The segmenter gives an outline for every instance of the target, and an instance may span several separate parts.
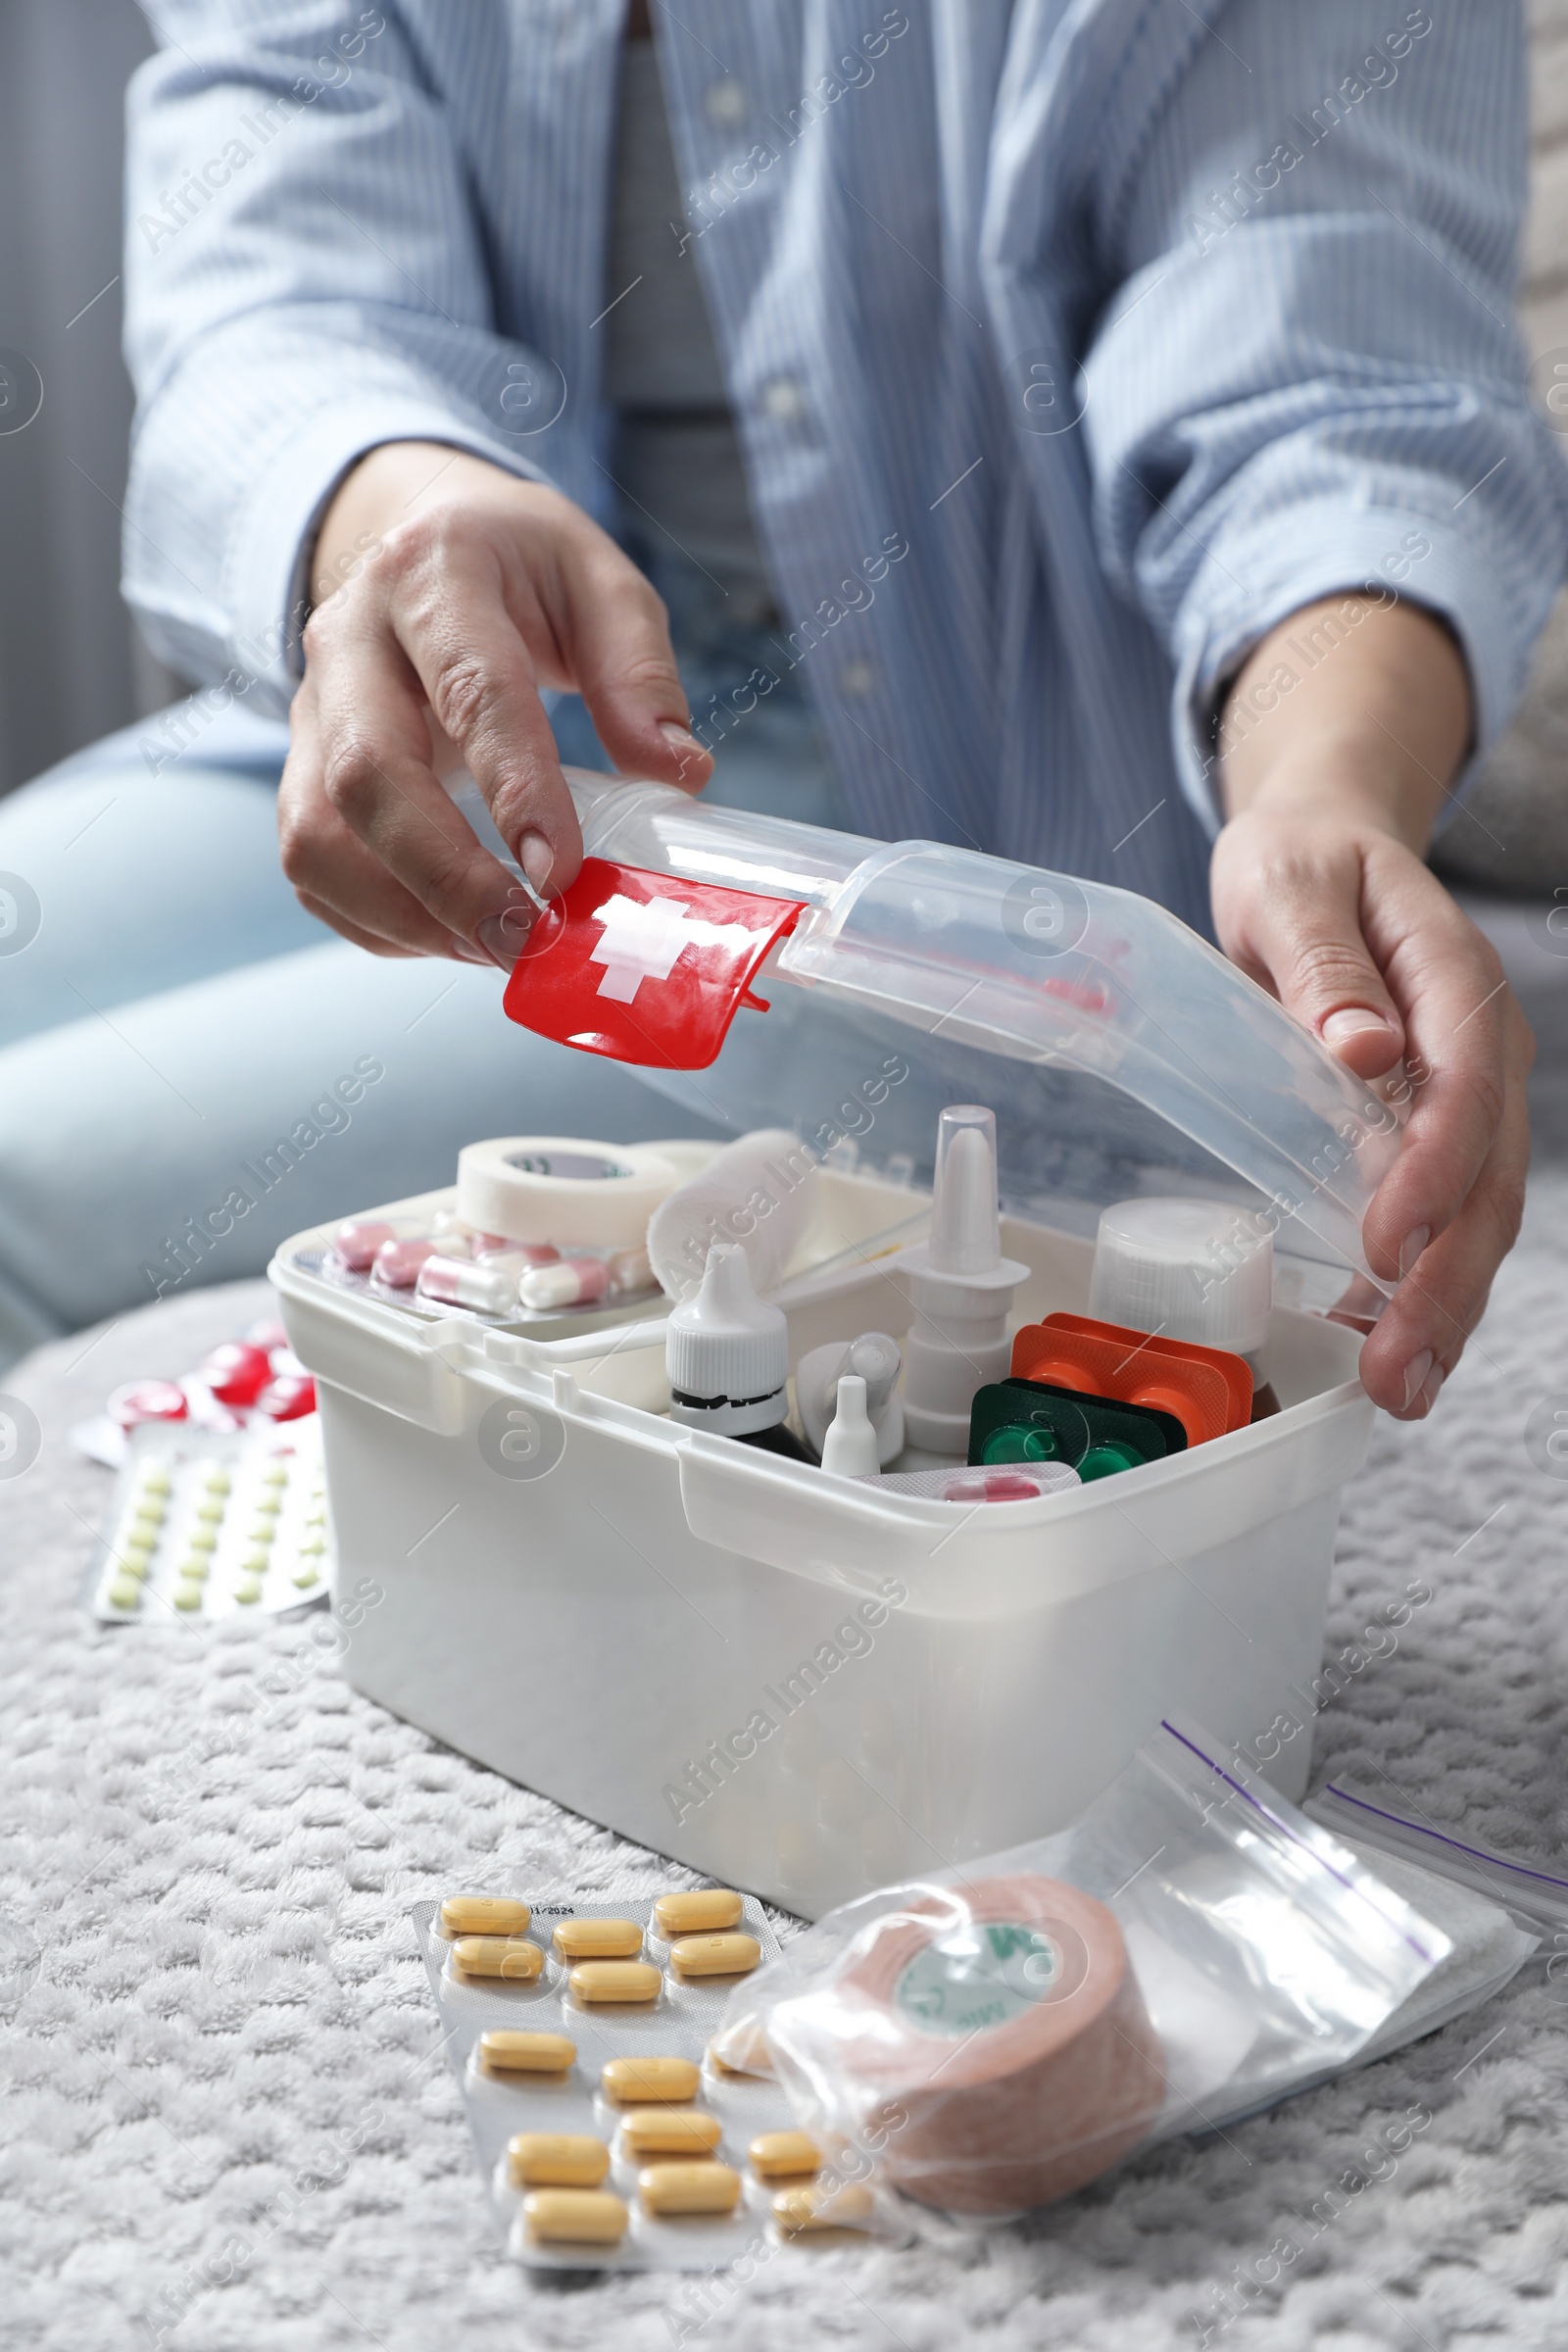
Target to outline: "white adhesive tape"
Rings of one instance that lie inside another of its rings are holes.
[[[642,1245],[651,1214],[679,1182],[679,1170],[653,1148],[557,1137],[512,1137],[474,1143],[460,1151],[457,1180],[457,1213],[467,1226],[519,1242],[572,1243],[609,1248]]]

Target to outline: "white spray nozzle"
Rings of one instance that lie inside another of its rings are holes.
[[[880,1467],[878,1438],[866,1414],[866,1382],[858,1375],[847,1375],[838,1380],[835,1415],[825,1434],[822,1454],[822,1469],[839,1475],[853,1477],[875,1475]]]
[[[1010,1354],[1005,1323],[1016,1288],[1029,1276],[1026,1264],[1002,1257],[995,1115],[979,1105],[955,1105],[942,1110],[938,1135],[930,1240],[902,1253],[914,1317],[905,1347],[904,1413],[908,1444],[918,1450],[961,1460],[967,1448],[969,1406],[978,1387],[1005,1378]]]
[[[985,1273],[997,1266],[1001,1256],[995,1114],[978,1104],[946,1107],[940,1115],[928,1261],[935,1271],[960,1274]]]

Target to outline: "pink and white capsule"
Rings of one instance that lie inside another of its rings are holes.
[[[612,1278],[610,1264],[597,1258],[569,1258],[524,1272],[517,1281],[517,1296],[523,1307],[536,1311],[596,1302],[610,1290]]]
[[[375,1278],[387,1287],[395,1289],[413,1289],[420,1269],[427,1259],[436,1253],[436,1244],[427,1237],[401,1241],[392,1238],[382,1244],[375,1253],[373,1268]]]
[[[561,1254],[555,1245],[547,1243],[520,1243],[495,1236],[476,1236],[473,1245],[473,1255],[478,1262],[499,1264],[516,1275],[530,1268],[557,1263]]]
[[[497,1314],[508,1313],[515,1305],[515,1275],[500,1269],[479,1265],[468,1259],[443,1254],[428,1255],[418,1270],[416,1288],[418,1297]]]
[[[333,1243],[334,1254],[346,1269],[358,1272],[368,1270],[382,1246],[395,1239],[394,1229],[389,1223],[351,1221],[339,1227]]]
[[[654,1287],[654,1277],[647,1250],[633,1248],[612,1252],[608,1261],[612,1287],[616,1296],[637,1293]]]
[[[517,1247],[502,1236],[476,1231],[464,1222],[452,1207],[436,1210],[431,1220],[430,1233],[440,1253],[451,1256],[478,1258],[486,1254]]]

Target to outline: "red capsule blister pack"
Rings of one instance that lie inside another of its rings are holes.
[[[635,1065],[678,1069],[703,1069],[714,1062],[740,1005],[768,1009],[749,987],[773,946],[794,928],[805,902],[773,899],[588,858],[568,891],[547,906],[514,967],[504,996],[505,1011],[517,1024],[558,1043]]]
[[[283,1324],[266,1318],[250,1326],[241,1337],[215,1346],[193,1369],[173,1379],[146,1378],[126,1383],[113,1392],[100,1414],[75,1426],[70,1434],[76,1448],[108,1467],[117,1468],[126,1459],[131,1433],[145,1425],[165,1425],[186,1432],[235,1434],[254,1427],[300,1420],[316,1412],[315,1383],[291,1349]]]

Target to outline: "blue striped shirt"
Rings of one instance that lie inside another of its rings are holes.
[[[1527,170],[1524,38],[1513,0],[1429,12],[1395,0],[690,0],[652,12],[688,220],[670,228],[703,279],[789,646],[858,822],[866,833],[957,840],[1148,892],[1205,928],[1207,844],[1217,821],[1209,729],[1216,690],[1259,634],[1310,598],[1373,582],[1446,614],[1469,657],[1483,751],[1507,721],[1560,575],[1568,498],[1552,438],[1532,416],[1511,308]],[[126,591],[154,647],[176,668],[281,710],[297,681],[306,551],[332,488],[357,456],[385,439],[431,437],[551,480],[604,520],[616,514],[599,375],[621,0],[161,0],[160,50],[129,90],[126,348],[140,398],[127,505]],[[1277,695],[1331,648],[1288,654]],[[697,712],[714,738],[746,712]]]

